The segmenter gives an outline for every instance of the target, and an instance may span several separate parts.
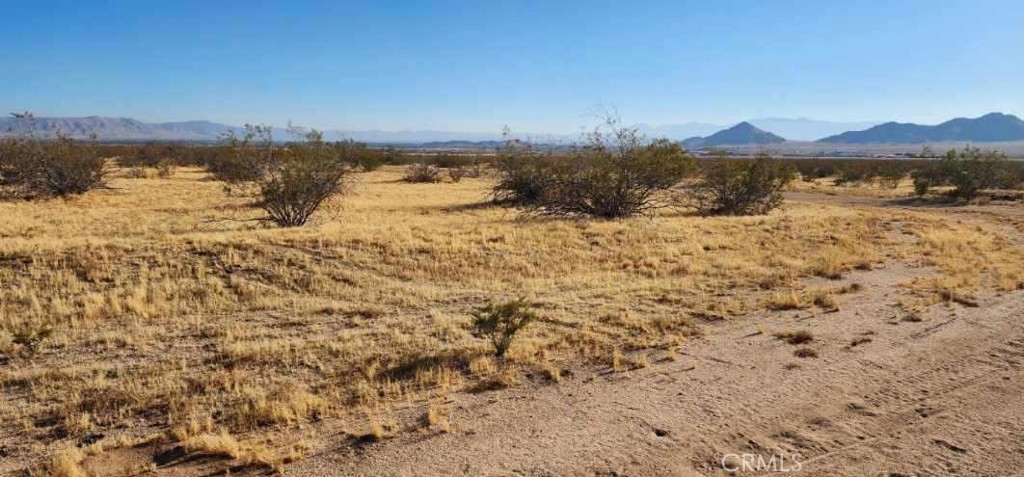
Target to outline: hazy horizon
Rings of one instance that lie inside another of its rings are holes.
[[[980,9],[975,2],[914,0],[895,4],[851,3],[840,9],[822,9],[816,1],[798,0],[769,4],[750,2],[652,2],[641,8],[606,2],[560,2],[556,4],[445,2],[388,4],[312,2],[269,4],[184,2],[142,6],[126,1],[87,4],[67,1],[9,5],[0,21],[5,47],[5,74],[0,79],[0,105],[10,111],[30,110],[41,116],[68,117],[88,116],[129,117],[148,122],[204,120],[233,125],[246,123],[299,124],[330,130],[489,132],[508,126],[515,131],[571,135],[594,122],[592,111],[600,105],[616,110],[625,122],[664,126],[698,123],[726,126],[754,118],[806,118],[836,122],[910,122],[933,125],[955,117],[975,117],[994,111],[1024,116],[1024,99],[1016,79],[1024,75],[1024,63],[1007,59],[1024,57],[1024,10],[1013,0],[993,0]]]

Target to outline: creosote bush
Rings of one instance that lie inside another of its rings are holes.
[[[565,156],[542,156],[530,147],[508,141],[497,163],[500,178],[494,189],[495,200],[522,206],[542,215],[595,217],[610,219],[628,217],[653,211],[670,203],[667,192],[695,170],[695,161],[679,144],[666,139],[648,141],[634,128],[622,127],[617,120],[610,119],[587,135],[584,144],[575,147]]]
[[[926,194],[935,186],[953,186],[950,195],[957,198],[967,200],[975,198],[983,191],[1002,187],[1011,188],[1018,186],[1019,182],[1005,154],[997,151],[988,151],[968,146],[963,151],[950,150],[941,159],[918,171],[913,175],[915,191],[918,195]]]
[[[499,148],[495,164],[498,176],[496,182],[492,189],[492,198],[495,203],[510,206],[519,206],[526,207],[538,204],[552,180],[550,173],[553,163],[557,160],[550,151],[544,153],[529,143],[507,138]]]
[[[324,142],[320,133],[314,130],[306,135],[305,142],[291,145],[281,153],[279,158],[268,167],[257,182],[259,189],[259,198],[257,205],[267,212],[269,221],[283,227],[303,226],[325,200],[342,190],[344,176],[349,170],[350,165],[341,159],[335,150]]]
[[[456,183],[460,182],[462,178],[470,175],[470,171],[462,166],[458,166],[453,168],[448,169],[448,173],[449,177],[452,181]]]
[[[494,347],[496,356],[500,358],[504,356],[516,335],[539,317],[531,309],[533,305],[521,298],[498,304],[491,303],[476,310],[473,314],[473,320],[474,334],[488,339]]]
[[[441,181],[441,170],[435,165],[424,162],[419,162],[407,166],[402,180],[412,183],[435,183]]]
[[[59,134],[54,140],[44,140],[33,137],[7,141],[0,156],[0,169],[5,184],[22,188],[31,195],[63,197],[82,194],[91,190],[105,187],[107,172],[106,161],[99,153],[94,142],[86,143],[79,142],[65,135]]]
[[[760,154],[753,160],[737,160],[720,157],[705,163],[702,177],[693,186],[691,192],[699,213],[703,215],[755,215],[766,214],[781,204],[785,187],[796,177],[795,169],[790,165],[773,159],[765,154]]]
[[[264,176],[279,161],[280,148],[275,147],[271,127],[266,126],[246,124],[244,134],[240,137],[233,131],[229,131],[222,136],[226,144],[224,148],[218,148],[212,151],[207,161],[207,169],[216,179],[224,182],[228,190],[261,180]]]

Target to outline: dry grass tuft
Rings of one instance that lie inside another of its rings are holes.
[[[813,336],[809,331],[803,330],[792,332],[790,331],[775,333],[775,337],[780,340],[784,341],[789,344],[794,345],[804,344],[813,341]]]

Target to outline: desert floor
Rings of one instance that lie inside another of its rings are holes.
[[[532,218],[487,204],[487,178],[435,184],[405,184],[396,168],[356,176],[347,193],[303,229],[274,229],[252,221],[260,213],[196,169],[180,169],[171,179],[118,177],[112,189],[65,201],[0,203],[0,475],[140,475],[283,474],[296,475],[728,475],[721,462],[735,465],[732,455],[783,456],[801,464],[797,475],[1012,475],[1024,473],[1024,298],[1024,203],[1002,202],[963,206],[907,199],[907,191],[797,183],[783,208],[765,217],[697,217],[682,209],[616,222]],[[515,342],[506,361],[492,358],[486,343],[469,332],[469,314],[477,305],[526,296],[544,317]],[[46,329],[46,337],[29,347],[19,336]]]

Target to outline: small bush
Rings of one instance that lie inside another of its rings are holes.
[[[161,160],[156,166],[157,176],[161,178],[168,178],[173,176],[175,168],[174,164],[169,160]]]
[[[550,173],[553,163],[556,159],[549,153],[543,154],[531,144],[508,138],[498,149],[498,155],[495,161],[498,177],[496,182],[492,189],[492,198],[495,203],[511,206],[531,206],[540,202],[545,190],[549,187],[552,180]]]
[[[14,328],[11,332],[13,336],[12,342],[21,346],[27,354],[34,355],[37,351],[40,345],[53,334],[53,328],[48,325],[37,324],[26,322]]]
[[[952,186],[951,196],[966,200],[974,199],[983,191],[1005,186],[1013,180],[1014,172],[1005,154],[997,151],[987,151],[969,146],[960,151],[954,149],[947,152],[939,161],[931,163],[914,174],[914,182],[915,192],[919,195],[925,195],[931,188],[939,186]]]
[[[794,345],[804,344],[813,341],[813,335],[809,332],[805,330],[794,332],[784,332],[776,333],[775,337],[780,340],[784,341],[789,344]]]
[[[370,149],[363,143],[352,140],[346,140],[331,144],[337,155],[342,161],[366,171],[376,170],[386,162],[386,153],[382,151]]]
[[[906,170],[900,164],[895,161],[890,161],[887,163],[879,166],[879,167],[876,171],[878,181],[881,186],[892,189],[896,189],[907,174]]]
[[[468,176],[470,173],[470,171],[460,166],[448,169],[448,173],[449,177],[452,181],[456,183],[460,182],[462,178]]]
[[[473,165],[475,161],[475,156],[449,154],[441,153],[434,156],[433,163],[437,166],[443,168],[452,168],[467,167]]]
[[[94,143],[83,144],[63,135],[59,135],[55,140],[46,141],[33,138],[16,142],[17,148],[7,154],[4,177],[6,183],[23,187],[28,191],[37,195],[62,197],[82,194],[91,190],[105,187],[107,172],[106,161],[99,153]]]
[[[954,188],[952,192],[953,196],[964,199],[971,199],[977,196],[981,191],[998,187],[1003,179],[1004,170],[1003,166],[1008,162],[1005,155],[996,151],[983,151],[977,148],[968,147],[958,153],[956,150],[949,151],[940,161],[939,166],[941,174]]]
[[[117,163],[120,167],[129,168],[140,168],[147,167],[152,168],[157,166],[164,158],[164,150],[159,146],[155,144],[147,144],[135,147],[132,151],[121,155],[117,157]]]
[[[584,145],[575,147],[566,157],[541,157],[529,148],[513,143],[506,147],[505,157],[499,158],[498,166],[501,177],[494,190],[496,198],[508,197],[508,202],[524,205],[539,214],[561,216],[585,216],[611,219],[627,217],[652,211],[668,204],[667,192],[689,175],[695,168],[695,162],[678,143],[665,139],[649,142],[634,128],[621,127],[616,120],[608,119],[606,123],[589,134]]]
[[[496,356],[500,358],[504,356],[516,335],[529,324],[539,317],[529,308],[533,307],[523,299],[518,299],[499,304],[489,304],[476,310],[473,314],[473,325],[476,336],[487,338],[494,347]]]
[[[280,151],[274,145],[271,127],[246,124],[244,136],[238,137],[232,130],[224,135],[225,146],[211,151],[207,161],[207,169],[216,179],[224,182],[229,188],[261,180],[268,171],[276,165]]]
[[[763,154],[752,160],[733,160],[721,157],[706,164],[702,178],[692,187],[692,197],[699,212],[703,215],[756,215],[765,214],[782,204],[784,188],[795,178],[795,169],[788,164],[774,160]]]
[[[316,130],[307,135],[306,143],[290,145],[286,154],[273,164],[258,182],[260,196],[257,205],[267,212],[269,220],[282,227],[303,226],[324,201],[342,189],[344,176],[349,169],[349,164],[339,158],[334,150],[324,143]]]
[[[441,171],[437,166],[423,162],[410,165],[406,169],[402,180],[412,183],[435,183],[441,181]]]
[[[805,347],[803,348],[799,348],[793,351],[793,355],[800,358],[818,358],[818,353],[814,349]]]

